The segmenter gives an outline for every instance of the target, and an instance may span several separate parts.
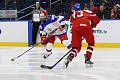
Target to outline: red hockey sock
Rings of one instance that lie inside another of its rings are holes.
[[[73,49],[68,56],[68,57],[71,56],[72,57],[71,62],[73,58],[77,56],[77,54],[76,50]]]
[[[91,59],[92,53],[88,51],[86,53],[88,58]]]

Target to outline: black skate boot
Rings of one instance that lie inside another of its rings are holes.
[[[91,61],[90,60],[87,56],[88,55],[84,54],[86,67],[93,67],[93,64],[95,64]]]
[[[64,65],[65,63],[65,68],[67,68],[69,64],[72,60],[74,56],[74,54],[73,56],[72,54],[68,56],[65,60]]]
[[[44,60],[45,59],[51,55],[52,53],[53,52],[49,53],[48,53],[43,56]]]

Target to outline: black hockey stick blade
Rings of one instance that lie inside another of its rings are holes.
[[[13,60],[16,59],[16,56],[15,58],[12,58],[11,61],[15,61]]]
[[[46,69],[51,69],[57,65],[66,55],[68,55],[71,50],[72,52],[72,49],[70,50],[62,57],[52,66],[41,65],[40,67]]]
[[[40,67],[46,69],[52,69],[54,67],[52,66],[41,65]]]

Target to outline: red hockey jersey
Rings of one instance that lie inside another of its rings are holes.
[[[92,12],[93,11],[85,10],[80,10],[82,11],[77,11],[70,16],[70,21],[72,25],[72,27],[80,27],[81,26],[93,28],[94,27],[95,29],[96,25],[100,22],[100,20],[97,15]]]

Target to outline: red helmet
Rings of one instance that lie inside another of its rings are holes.
[[[48,14],[47,10],[41,10],[40,14],[44,16],[48,15]]]

